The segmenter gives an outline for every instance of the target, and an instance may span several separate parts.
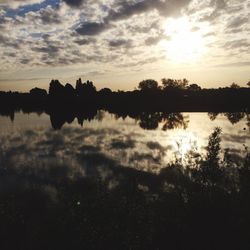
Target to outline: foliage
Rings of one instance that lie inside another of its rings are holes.
[[[220,144],[221,142],[221,138],[220,136],[222,131],[221,128],[217,127],[216,127],[213,132],[209,137],[209,140],[207,148],[207,154],[206,159],[208,163],[209,166],[218,166],[219,164],[219,155],[221,148]]]
[[[181,79],[175,80],[177,79],[173,79],[167,78],[169,79],[163,78],[162,81],[163,89],[186,89],[188,85],[189,81],[188,80],[184,78],[185,79]]]
[[[201,87],[199,85],[195,84],[190,84],[187,88],[188,90],[193,91],[200,91],[201,89]]]
[[[139,83],[138,88],[143,91],[154,90],[158,89],[158,82],[154,80],[150,79],[146,79],[148,80],[144,80]]]
[[[230,86],[230,88],[237,89],[241,88],[240,87],[239,85],[233,82]]]

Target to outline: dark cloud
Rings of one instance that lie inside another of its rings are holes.
[[[130,148],[134,148],[135,146],[135,141],[130,139],[126,140],[127,141],[117,139],[113,139],[110,146],[111,146],[112,149],[121,150],[129,149]]]
[[[229,41],[224,44],[223,47],[226,49],[232,49],[245,48],[249,48],[250,46],[250,44],[248,40],[246,39],[239,39],[237,40]]]
[[[32,47],[31,49],[36,52],[46,53],[52,55],[56,54],[60,51],[60,47],[54,45],[50,45],[50,43],[48,46],[36,47]]]
[[[163,151],[164,153],[165,149],[162,145],[157,142],[152,141],[148,141],[150,142],[147,142],[146,146],[150,149],[152,150],[156,150]]]
[[[136,152],[130,157],[129,162],[131,163],[137,161],[135,162],[145,161],[149,161],[149,162],[158,164],[160,163],[162,159],[161,160],[161,155],[154,156],[153,154],[149,153],[140,153]]]
[[[25,59],[21,59],[20,62],[22,64],[28,64],[31,60],[32,59],[23,58]]]
[[[157,36],[155,37],[148,37],[145,41],[145,45],[149,46],[154,45],[159,43],[162,38],[161,36]]]
[[[241,28],[238,28],[234,29],[230,29],[226,30],[226,32],[224,33],[229,34],[233,34],[243,32],[243,29]]]
[[[248,135],[237,135],[227,134],[223,134],[222,137],[223,140],[230,142],[235,143],[235,142],[241,144],[245,144],[248,139],[250,139],[250,136]]]
[[[100,147],[96,146],[88,145],[82,145],[78,150],[85,153],[87,152],[96,153],[100,151]]]
[[[96,42],[96,39],[92,38],[88,38],[84,39],[77,39],[73,41],[79,45],[87,45],[92,44]]]
[[[180,11],[183,7],[188,5],[191,1],[189,0],[181,0],[177,1],[171,0],[143,0],[145,1],[140,1],[132,4],[127,2],[128,1],[122,1],[118,2],[118,11],[115,11],[111,10],[107,18],[110,21],[126,19],[134,15],[154,10],[157,10],[160,14],[164,16],[168,15],[175,14]]]
[[[132,40],[129,39],[125,40],[127,39],[116,39],[118,40],[113,40],[109,41],[109,46],[112,47],[124,47],[128,48],[132,46]]]
[[[98,23],[96,22],[88,22],[82,23],[80,27],[75,30],[81,35],[97,35],[101,33],[110,28],[111,28],[111,22],[127,19],[135,15],[136,15],[151,11],[156,10],[158,11],[160,15],[167,16],[175,14],[179,12],[185,6],[189,4],[191,0],[181,0],[177,1],[171,0],[145,0],[134,3],[130,3],[126,1],[118,1],[109,12],[107,16],[104,18],[103,22]]]
[[[80,27],[76,29],[76,32],[81,35],[85,35],[92,36],[97,35],[110,28],[110,25],[106,24],[106,23],[88,22],[86,23],[82,23]]]
[[[247,21],[250,20],[246,17],[243,17],[239,16],[235,18],[230,22],[229,23],[227,27],[229,29],[234,29],[240,27],[245,24],[249,22]]]
[[[68,5],[72,7],[77,7],[81,6],[85,1],[86,3],[86,0],[61,0],[64,2]]]

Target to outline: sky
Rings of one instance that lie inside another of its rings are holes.
[[[160,82],[161,78],[186,78],[192,83],[196,83],[205,88],[229,86],[233,82],[245,87],[250,78],[250,0],[99,0],[0,0],[0,90],[9,91],[28,91],[35,86],[47,89],[51,79],[59,79],[64,85],[68,82],[74,86],[77,78],[81,77],[83,81],[88,79],[93,81],[97,89],[108,87],[114,90],[134,90],[142,79],[154,79]]]

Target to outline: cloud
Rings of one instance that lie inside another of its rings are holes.
[[[131,139],[125,140],[113,139],[110,146],[112,149],[121,150],[123,150],[131,148],[131,149],[135,147],[135,141]]]
[[[147,147],[152,150],[158,150],[164,152],[165,150],[165,149],[162,145],[157,142],[153,141],[150,141],[146,143]]]
[[[250,66],[250,61],[245,61],[247,62],[241,62],[229,63],[216,65],[216,67],[241,67]]]
[[[87,45],[92,44],[96,42],[96,39],[92,38],[88,38],[84,39],[77,39],[73,41],[79,45]]]
[[[145,45],[149,46],[157,44],[161,41],[160,40],[164,39],[163,38],[162,36],[155,36],[153,37],[148,37],[145,41]]]
[[[4,6],[12,8],[18,8],[22,6],[34,4],[39,3],[40,3],[44,0],[1,0],[0,5],[0,6]]]
[[[31,48],[32,50],[37,52],[46,53],[50,55],[54,55],[58,53],[60,49],[60,47],[53,45],[49,44],[48,46],[37,47],[33,47]]]
[[[14,41],[14,39],[10,37],[0,34],[0,44],[1,44],[7,47],[11,47],[17,49],[19,48],[22,42],[23,41],[18,40]]]
[[[166,57],[164,56],[161,56],[157,57],[148,57],[144,59],[140,60],[138,60],[131,62],[127,62],[120,64],[119,65],[119,66],[124,67],[129,67],[142,66],[146,64],[149,64],[154,63],[163,59],[164,58]]]
[[[248,23],[249,19],[248,17],[243,17],[239,16],[234,18],[232,18],[234,19],[230,21],[227,27],[229,29],[233,29],[238,28],[247,23]]]
[[[109,25],[105,23],[89,22],[85,22],[87,23],[82,23],[76,30],[76,31],[78,34],[83,35],[94,36],[99,34],[110,28],[110,25]]]
[[[234,49],[243,48],[241,47],[245,48],[249,48],[250,46],[250,41],[249,43],[248,39],[244,39],[246,38],[242,39],[239,39],[226,42],[223,46],[225,49]]]
[[[61,0],[64,2],[68,5],[72,7],[76,7],[75,8],[80,6],[85,2],[87,1],[85,0]]]
[[[112,47],[124,47],[128,48],[132,46],[132,40],[130,39],[115,39],[117,40],[113,40],[109,41],[109,46]]]
[[[118,2],[118,11],[115,11],[111,10],[107,18],[110,21],[126,19],[134,15],[140,14],[142,13],[151,11],[156,10],[162,15],[166,16],[167,15],[176,14],[176,12],[180,12],[181,9],[186,6],[190,3],[190,0],[181,0],[177,1],[171,0],[143,0],[145,1],[141,1],[133,3],[132,4],[125,1]]]
[[[23,64],[28,64],[31,60],[32,59],[24,58],[22,59],[20,59],[20,63]]]
[[[57,10],[53,8],[50,6],[45,9],[41,9],[38,13],[39,16],[40,14],[40,18],[43,24],[55,24],[55,23],[57,24],[62,22],[62,18]]]
[[[193,32],[199,31],[200,29],[200,27],[194,26],[196,27],[192,27],[191,30]]]
[[[210,0],[207,5],[206,7],[210,10],[204,14],[200,19],[200,21],[207,21],[212,22],[216,20],[223,14],[227,7],[228,6],[226,1],[224,0]],[[204,6],[203,7],[204,9]]]
[[[191,0],[181,0],[177,1],[171,0],[145,0],[141,1],[132,3],[127,1],[120,1],[116,3],[112,7],[108,12],[107,16],[103,20],[102,22],[83,22],[75,31],[81,35],[97,35],[111,28],[112,27],[111,23],[123,20],[126,20],[135,15],[137,15],[155,10],[157,10],[159,14],[165,16],[163,17],[174,15],[177,13],[180,13],[181,9],[189,4]]]

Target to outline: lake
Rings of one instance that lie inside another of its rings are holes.
[[[55,113],[49,115],[44,113],[17,113],[0,117],[0,220],[1,246],[5,249],[152,249],[223,249],[245,249],[249,241],[249,215],[250,205],[249,200],[250,156],[246,149],[250,146],[249,114],[243,113],[142,113],[134,115],[112,114],[102,111],[97,111],[90,114],[81,114],[76,117]],[[217,127],[221,127],[222,133],[214,131]]]
[[[0,137],[2,150],[8,157],[7,161],[13,162],[17,165],[26,165],[49,164],[49,162],[66,163],[80,167],[81,163],[76,157],[82,154],[85,155],[100,154],[115,162],[118,165],[130,167],[145,171],[154,172],[159,172],[161,168],[172,162],[179,160],[184,164],[186,161],[186,157],[190,151],[203,154],[208,142],[209,136],[215,127],[220,127],[222,131],[221,139],[222,152],[229,151],[237,158],[245,154],[245,147],[250,145],[249,122],[249,116],[243,113],[208,114],[206,113],[180,113],[168,114],[154,124],[156,119],[151,114],[141,115],[139,118],[133,119],[129,117],[122,118],[104,111],[98,111],[93,118],[84,120],[81,126],[76,118],[69,123],[65,122],[60,129],[53,129],[50,116],[46,114],[38,114],[34,113],[28,114],[20,113],[16,113],[13,121],[8,117],[0,117]]]

